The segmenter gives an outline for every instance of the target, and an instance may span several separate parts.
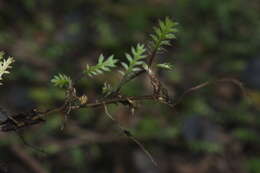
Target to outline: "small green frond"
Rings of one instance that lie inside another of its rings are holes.
[[[128,75],[133,72],[136,72],[142,69],[137,67],[145,63],[143,60],[144,59],[148,56],[145,55],[146,50],[144,45],[142,44],[137,44],[137,46],[131,48],[131,55],[127,53],[125,55],[128,62],[128,64],[124,62],[121,62],[121,64],[125,71],[120,71],[121,74],[125,76]]]
[[[4,73],[5,74],[9,74],[10,73],[9,70],[10,69],[13,67],[11,65],[14,61],[15,60],[11,57],[6,58],[8,59],[3,59],[4,57],[4,52],[1,51],[0,54],[0,82],[3,78]],[[2,85],[1,81],[0,84],[1,85]]]
[[[173,70],[173,65],[169,63],[163,63],[161,64],[157,64],[157,67],[167,70]]]
[[[111,67],[112,68],[116,67],[116,63],[119,61],[116,59],[115,60],[113,55],[109,56],[105,61],[104,55],[103,57],[102,53],[99,57],[97,65],[92,66],[88,65],[86,65],[86,67],[84,71],[84,75],[85,74],[91,77],[96,75],[103,74],[105,72],[111,71]]]
[[[109,83],[105,82],[102,88],[102,92],[104,95],[108,95],[113,92],[113,88],[112,87]]]
[[[158,27],[154,27],[154,31],[155,33],[151,35],[152,41],[149,46],[150,46],[151,49],[157,52],[157,51],[161,52],[165,50],[163,48],[164,46],[168,46],[172,45],[170,43],[171,40],[176,38],[175,34],[178,31],[176,27],[178,24],[172,21],[170,18],[166,17],[167,18],[163,21],[159,21],[159,25]]]
[[[52,80],[51,78],[51,83],[53,83],[53,85],[61,88],[68,88],[70,85],[71,87],[72,81],[70,77],[65,75],[66,74],[58,74],[59,75],[55,75],[53,78]]]
[[[125,62],[121,62],[121,64],[125,69],[126,70],[130,69],[129,68],[129,67]]]

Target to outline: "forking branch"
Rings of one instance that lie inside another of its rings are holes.
[[[129,107],[133,113],[136,108],[134,102],[148,100],[152,100],[157,102],[168,103],[168,94],[162,86],[160,81],[152,71],[151,66],[156,54],[164,50],[164,46],[170,46],[170,40],[175,38],[174,33],[178,31],[175,29],[176,23],[172,22],[168,17],[163,21],[159,21],[159,26],[154,28],[155,33],[151,35],[152,39],[146,47],[144,44],[137,44],[137,46],[131,48],[131,53],[125,53],[126,61],[120,62],[123,69],[119,71],[122,75],[122,79],[115,88],[105,82],[102,90],[103,98],[99,100],[95,100],[94,102],[89,102],[86,94],[79,96],[77,94],[77,89],[74,84],[79,80],[74,82],[72,78],[62,73],[55,75],[51,81],[54,86],[65,89],[65,98],[62,105],[45,111],[38,110],[37,108],[25,113],[17,113],[7,117],[4,121],[0,122],[0,131],[5,132],[12,131],[16,131],[21,128],[25,128],[45,121],[45,117],[54,113],[58,113],[64,115],[64,123],[71,112],[71,111],[83,108],[91,108],[104,106],[106,114],[110,117],[112,121],[116,123],[122,132],[142,149],[155,165],[157,165],[151,154],[145,148],[131,133],[131,132],[124,128],[114,119],[110,115],[107,109],[107,105],[112,104],[117,104],[119,103]],[[142,96],[127,96],[121,93],[120,92],[121,88],[131,80],[132,80],[144,72],[147,72],[153,88],[153,94]],[[96,65],[91,66],[87,64],[83,72],[84,76],[92,78],[96,76],[110,71],[117,66],[118,60],[112,55],[106,58],[101,54]],[[5,59],[0,65],[4,66],[2,74],[8,73],[7,69],[11,68],[10,64],[14,61],[11,59],[7,59],[7,66]]]
[[[92,79],[97,76],[106,72],[112,71],[120,63],[123,68],[120,71],[122,77],[119,83],[115,87],[106,82],[104,84],[102,92],[103,96],[101,99],[97,99],[93,101],[88,100],[87,94],[78,95],[77,92],[76,83],[78,80],[74,80],[70,77],[64,74],[55,75],[51,81],[53,85],[63,89],[66,94],[63,104],[57,107],[46,110],[40,110],[37,108],[25,113],[17,113],[9,115],[2,121],[0,121],[0,131],[5,132],[16,131],[22,128],[26,128],[36,124],[45,122],[45,117],[58,113],[64,115],[64,120],[66,121],[68,115],[73,111],[85,108],[105,107],[105,113],[111,117],[107,109],[107,105],[114,104],[121,104],[133,110],[136,109],[135,104],[137,102],[148,100],[168,105],[170,108],[174,108],[181,101],[183,97],[192,92],[207,86],[212,83],[225,82],[231,82],[242,87],[239,82],[233,79],[220,79],[213,82],[206,82],[191,88],[185,91],[180,98],[174,101],[169,97],[167,89],[163,86],[161,81],[154,72],[153,68],[171,69],[171,65],[169,63],[157,64],[157,66],[153,66],[156,56],[162,52],[166,51],[165,47],[170,45],[172,40],[176,38],[175,36],[177,23],[174,22],[168,18],[163,21],[159,21],[159,26],[154,28],[154,34],[151,35],[151,41],[147,44],[149,45],[139,44],[131,48],[131,53],[125,53],[126,61],[121,62],[112,55],[107,58],[101,54],[96,65],[91,66],[87,64],[82,73],[86,77]],[[128,96],[122,93],[121,92],[122,87],[126,85],[129,81],[136,79],[140,74],[145,74],[149,77],[151,86],[153,92],[147,95],[135,96]],[[13,58],[10,57],[1,61],[0,61],[0,79],[2,79],[2,75],[9,73],[9,71],[13,62]],[[151,155],[133,135],[123,127],[119,126],[121,131],[129,138],[132,140],[146,153],[153,163],[156,163]],[[113,122],[117,123],[114,118],[110,118]],[[3,55],[0,55],[0,59],[1,60]]]

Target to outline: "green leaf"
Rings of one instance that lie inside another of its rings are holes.
[[[157,67],[167,70],[173,70],[173,65],[169,63],[163,63],[161,64],[157,64]]]
[[[108,95],[113,92],[113,88],[112,87],[109,83],[105,82],[102,88],[102,92],[104,95]]]
[[[5,74],[9,74],[10,73],[9,70],[10,69],[13,67],[11,65],[14,61],[13,57],[9,57],[6,59],[4,59],[4,52],[1,51],[0,54],[0,82],[3,78],[4,73]],[[1,81],[0,84],[1,85],[2,85]]]
[[[171,40],[176,38],[175,33],[178,31],[176,27],[178,24],[172,21],[170,18],[166,17],[167,18],[163,21],[159,21],[159,25],[158,27],[154,27],[154,34],[151,34],[152,41],[150,44],[152,50],[157,52],[158,51],[162,52],[162,51],[166,50],[162,48],[165,46],[169,46],[171,45],[170,42]]]
[[[99,57],[98,62],[99,63],[93,66],[91,66],[87,64],[85,70],[84,69],[84,74],[85,74],[91,77],[94,76],[101,74],[103,74],[105,72],[111,71],[111,67],[112,68],[116,67],[116,63],[119,61],[116,59],[115,60],[113,55],[109,56],[105,61],[104,55],[103,57],[102,53]]]
[[[55,75],[53,78],[52,80],[51,78],[51,83],[53,83],[53,85],[61,88],[67,88],[71,86],[72,82],[71,78],[67,76],[64,74],[58,74],[59,75]]]
[[[137,44],[137,46],[131,48],[131,55],[127,53],[125,55],[128,62],[128,64],[124,62],[121,62],[121,64],[125,70],[123,73],[123,71],[119,72],[124,75],[122,76],[127,76],[131,74],[132,72],[136,72],[141,70],[141,68],[137,67],[143,65],[145,62],[142,60],[144,59],[148,56],[145,55],[146,50],[144,45],[142,44]]]
[[[121,65],[126,69],[124,70],[128,70],[128,68],[129,68],[127,64],[123,62],[121,62]]]

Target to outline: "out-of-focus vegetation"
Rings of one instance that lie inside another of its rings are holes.
[[[186,96],[174,111],[166,106],[147,102],[139,108],[133,117],[130,111],[121,106],[109,106],[110,111],[122,125],[130,130],[135,136],[151,153],[160,166],[156,169],[140,148],[120,134],[115,124],[106,117],[103,109],[83,109],[72,113],[64,130],[60,129],[63,124],[62,116],[56,115],[50,116],[45,123],[25,130],[21,132],[28,143],[46,151],[48,155],[43,154],[24,144],[16,134],[8,133],[0,133],[0,170],[11,172],[37,172],[29,163],[34,163],[38,169],[44,169],[48,172],[153,172],[203,173],[210,172],[244,172],[255,173],[260,172],[259,128],[260,122],[259,114],[260,100],[260,55],[259,51],[260,35],[260,6],[257,0],[246,1],[242,0],[146,0],[142,1],[130,0],[92,0],[56,1],[15,0],[0,2],[0,50],[15,58],[15,65],[0,89],[1,106],[14,111],[22,112],[35,108],[46,109],[59,105],[64,98],[64,93],[51,85],[50,80],[53,75],[62,72],[75,78],[87,64],[97,63],[97,57],[102,53],[107,57],[112,54],[121,59],[125,58],[124,52],[129,52],[129,48],[139,42],[147,42],[151,31],[157,20],[169,16],[179,23],[179,31],[177,40],[164,56],[173,65],[173,71],[158,71],[174,100],[189,88],[203,82],[225,77],[234,77],[243,81],[249,98],[244,98],[240,89],[231,83],[225,82],[203,88]],[[82,79],[77,86],[82,93],[88,93],[90,100],[101,96],[103,82],[117,83],[118,77],[116,73],[107,73],[94,80]],[[131,82],[122,89],[124,93],[130,95],[138,95],[149,91],[148,84],[149,80],[141,76],[139,80]],[[158,63],[165,61],[157,58]]]

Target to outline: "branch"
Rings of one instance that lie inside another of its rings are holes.
[[[21,128],[44,122],[44,118],[49,115],[55,113],[59,113],[63,112],[67,109],[67,105],[63,104],[62,106],[51,109],[44,111],[40,111],[36,109],[29,111],[31,112],[23,113],[18,113],[12,116],[8,117],[6,121],[2,122],[0,125],[0,131],[5,132],[11,131],[15,131]],[[116,98],[88,103],[83,105],[75,106],[71,106],[70,109],[72,110],[76,110],[82,108],[93,108],[100,107],[104,105],[122,103],[120,104],[130,105],[129,100],[134,101],[150,100],[154,100],[153,96],[151,95],[147,95],[145,96],[133,96]]]
[[[188,89],[181,94],[181,95],[173,105],[173,107],[175,107],[179,104],[180,104],[184,97],[189,94],[195,91],[210,85],[212,84],[216,84],[226,82],[231,83],[239,88],[244,98],[249,98],[247,94],[247,92],[245,88],[242,83],[238,80],[233,78],[223,78],[215,80],[211,81],[208,81],[195,86]]]
[[[130,101],[142,101],[149,100],[168,105],[169,107],[174,108],[182,101],[185,96],[195,91],[205,87],[211,84],[215,84],[225,82],[229,82],[237,86],[242,92],[244,97],[248,97],[246,91],[241,82],[233,78],[225,78],[219,79],[212,81],[208,81],[195,86],[190,88],[183,92],[179,98],[173,103],[165,97],[167,97],[167,90],[161,86],[160,81],[157,81],[157,78],[155,78],[156,84],[154,81],[154,92],[152,95],[136,96],[116,96],[116,98],[107,98],[109,99],[99,101],[99,100],[81,105],[71,106],[70,109],[73,110],[77,110],[83,108],[90,108],[103,107],[104,105],[115,104],[131,105]],[[18,113],[12,116],[9,116],[6,121],[0,123],[0,131],[4,132],[15,131],[21,128],[27,127],[44,122],[45,117],[54,113],[59,113],[64,112],[67,108],[65,103],[62,106],[51,109],[44,111],[40,111],[36,109],[30,111],[26,113]],[[157,95],[159,90],[162,94]],[[159,89],[155,90],[155,87],[159,87]]]

